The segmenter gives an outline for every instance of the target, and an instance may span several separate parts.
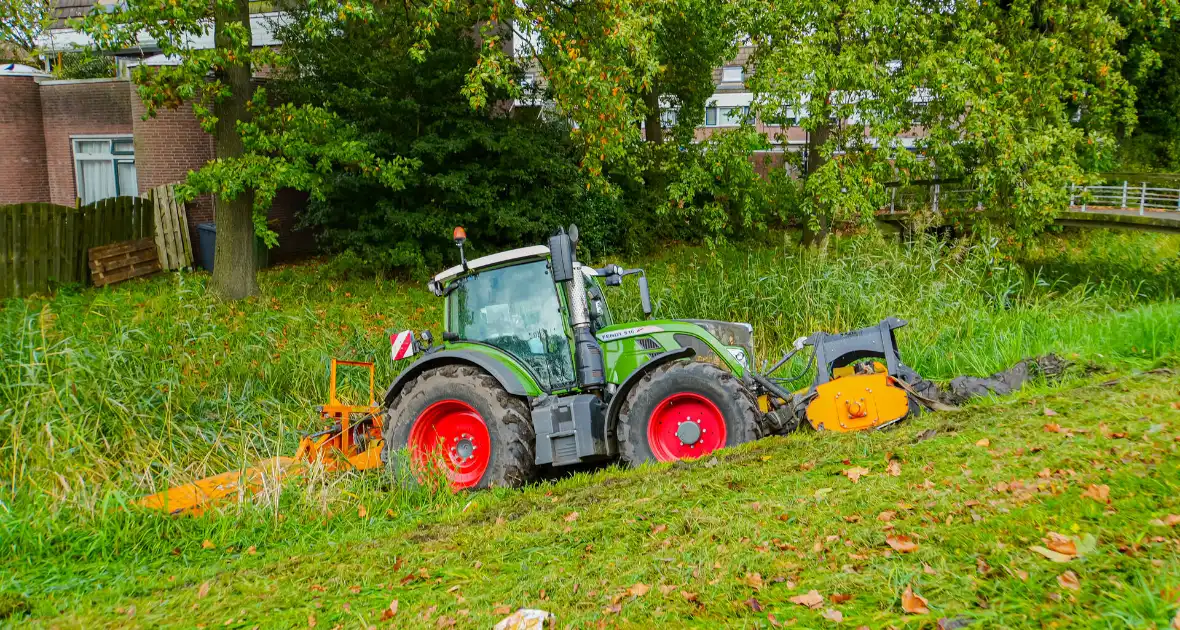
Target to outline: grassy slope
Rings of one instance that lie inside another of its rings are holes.
[[[491,626],[501,605],[539,607],[557,614],[561,625],[679,625],[754,627],[796,621],[799,627],[835,627],[820,614],[839,609],[848,627],[924,626],[941,617],[973,619],[986,627],[1166,627],[1180,604],[1180,529],[1149,524],[1152,519],[1180,513],[1180,391],[1175,375],[1159,371],[1105,383],[1108,374],[1054,390],[1030,390],[1014,399],[979,404],[961,413],[924,416],[886,433],[841,436],[809,433],[768,440],[724,453],[713,461],[583,475],[521,491],[464,495],[432,517],[391,524],[383,514],[339,513],[333,542],[300,548],[263,538],[253,541],[258,555],[227,550],[219,539],[213,549],[94,574],[89,594],[51,593],[35,603],[38,625],[91,627],[101,624],[305,627],[313,616],[320,627],[382,627]],[[1067,564],[1056,564],[1028,550],[1050,532],[1097,538],[1096,550]],[[813,588],[823,595],[848,594],[852,599],[811,611],[788,600]],[[908,584],[930,601],[930,616],[905,615],[898,598]],[[919,544],[914,554],[895,554],[884,542],[890,532],[908,535]],[[1090,484],[1109,485],[1110,505],[1081,496]],[[1063,589],[1056,577],[1069,569],[1079,577],[1080,591]],[[855,484],[840,473],[856,465],[872,471]],[[642,597],[619,596],[638,582],[651,587]],[[398,600],[397,616],[383,624],[381,610]],[[889,457],[900,459],[900,477],[885,473]],[[1047,421],[1073,432],[1046,432]],[[878,516],[888,510],[897,514],[887,523]]]

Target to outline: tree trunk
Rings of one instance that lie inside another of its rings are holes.
[[[257,294],[255,236],[253,217],[254,190],[247,190],[232,198],[218,195],[215,201],[215,218],[217,233],[212,290],[224,299],[235,300]],[[239,55],[236,62],[218,68],[214,74],[230,91],[230,96],[214,104],[213,111],[217,119],[215,127],[215,158],[241,157],[244,153],[243,143],[236,129],[237,120],[248,120],[249,114],[246,106],[252,95],[250,63]],[[232,46],[225,29],[234,22],[242,24],[246,32],[250,33],[249,0],[235,0],[232,9],[225,9],[223,3],[214,3],[215,46],[224,49]]]
[[[827,122],[818,127],[808,135],[807,150],[806,178],[809,178],[824,165],[825,159],[822,155],[821,149],[828,140],[831,134],[831,123]],[[801,245],[820,248],[825,246],[830,230],[830,216],[828,208],[818,207],[817,212],[818,229],[814,228],[810,220],[804,222]]]
[[[653,79],[651,89],[643,94],[643,98],[646,108],[644,124],[645,128],[645,139],[649,144],[652,163],[645,179],[648,191],[657,199],[662,200],[666,183],[662,167],[662,146],[664,142],[661,113],[658,90]]]

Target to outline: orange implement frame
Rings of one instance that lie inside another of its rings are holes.
[[[295,456],[267,458],[247,469],[223,473],[172,488],[140,499],[137,503],[144,507],[166,511],[172,514],[199,514],[216,504],[235,498],[241,499],[267,488],[280,486],[283,480],[303,473],[313,464],[328,471],[365,470],[381,466],[382,434],[382,409],[375,401],[375,369],[373,363],[332,359],[330,367],[329,403],[316,409],[323,419],[332,424],[325,430],[302,438]],[[337,399],[337,367],[363,367],[369,370],[369,396],[367,405],[347,405]]]

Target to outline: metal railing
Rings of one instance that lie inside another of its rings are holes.
[[[1083,187],[1070,186],[1070,208],[1079,208],[1083,212],[1093,210],[1112,210],[1137,211],[1141,216],[1148,212],[1180,212],[1180,189],[1149,186],[1146,181],[1134,187],[1127,180],[1120,185],[1087,186]],[[894,187],[890,190],[889,213],[894,214],[900,207],[903,211],[914,207],[930,208],[936,215],[943,208],[964,208],[973,206],[977,209],[982,209],[982,205],[972,200],[975,191],[968,189],[949,189],[937,184],[926,186],[915,186],[902,189]]]
[[[1071,186],[1070,207],[1080,206],[1082,211],[1088,211],[1091,207],[1104,209],[1137,210],[1139,215],[1144,215],[1146,211],[1180,211],[1180,189],[1155,187],[1150,187],[1146,181],[1137,186],[1132,186],[1125,180],[1121,185],[1089,186],[1078,188]]]

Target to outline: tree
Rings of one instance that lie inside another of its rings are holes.
[[[53,6],[51,0],[0,0],[0,59],[10,56],[16,61],[28,60],[37,56],[39,49],[38,40],[53,22]]]
[[[479,49],[468,22],[460,15],[445,15],[429,40],[431,53],[421,62],[412,61],[405,52],[417,39],[413,18],[398,10],[380,11],[367,22],[343,20],[327,8],[293,7],[276,34],[283,41],[287,63],[268,87],[283,101],[318,104],[355,127],[371,152],[380,158],[402,156],[415,160],[420,166],[404,177],[404,187],[394,191],[355,173],[340,172],[324,202],[313,202],[304,217],[331,249],[356,254],[339,259],[342,267],[355,265],[369,270],[436,268],[453,260],[452,227],[464,224],[471,238],[469,246],[485,252],[544,240],[555,226],[576,221],[583,229],[584,241],[596,253],[618,246],[628,221],[618,202],[594,188],[587,190],[588,175],[578,168],[581,151],[570,139],[569,125],[493,106],[474,111],[461,93],[467,75],[477,64]],[[330,37],[310,37],[308,23],[325,22]],[[509,98],[501,88],[489,89],[489,102],[505,102]]]
[[[180,193],[187,198],[202,193],[213,193],[218,234],[212,290],[226,299],[239,299],[257,293],[255,246],[256,234],[272,247],[277,236],[266,227],[266,214],[279,188],[307,190],[320,199],[330,184],[334,168],[352,169],[395,188],[413,164],[400,158],[380,160],[368,152],[353,128],[318,106],[270,102],[264,88],[256,88],[251,71],[256,68],[281,67],[286,63],[280,50],[253,46],[248,0],[129,0],[111,11],[94,10],[81,27],[100,50],[117,51],[134,48],[142,35],[149,37],[176,65],[136,67],[132,75],[150,117],[161,107],[175,108],[189,104],[204,129],[215,137],[215,158],[203,168],[190,174]],[[373,15],[373,5],[360,2],[333,6],[342,17],[364,21]],[[327,37],[323,23],[308,24],[312,37]],[[214,47],[203,48],[195,44],[212,31]]]
[[[802,209],[808,225],[805,242],[821,244],[832,219],[865,219],[886,202],[886,184],[905,184],[913,179],[937,176],[974,191],[974,199],[1016,232],[1029,235],[1047,224],[1068,202],[1068,186],[1111,154],[1113,127],[1129,117],[1132,92],[1118,71],[1122,58],[1115,46],[1124,33],[1107,2],[1077,3],[1060,0],[1015,0],[950,4],[927,0],[788,0],[784,2],[748,4],[747,26],[758,49],[754,58],[755,109],[765,118],[797,118],[809,134]]]

